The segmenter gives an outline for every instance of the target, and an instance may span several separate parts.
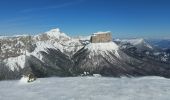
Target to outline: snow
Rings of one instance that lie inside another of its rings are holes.
[[[54,38],[54,37],[58,39],[63,38],[71,38],[64,33],[60,32],[60,29],[58,28],[55,29],[53,29],[45,33],[47,34],[47,35],[53,38]]]
[[[25,46],[25,44],[21,41],[17,41],[17,44],[16,42],[15,47]]]
[[[91,43],[86,46],[85,45],[85,49],[89,49],[88,50],[97,52],[98,51],[107,51],[118,50],[119,47],[116,43],[112,42],[109,42],[105,43]]]
[[[83,46],[79,41],[79,40],[74,39],[70,39],[66,41],[57,41],[59,42],[51,40],[45,41],[40,41],[36,42],[36,46],[35,50],[29,55],[32,55],[36,57],[42,61],[41,59],[44,57],[38,52],[43,51],[47,53],[48,53],[48,48],[52,49],[59,50],[64,53],[66,54],[68,52],[75,52],[82,48]]]
[[[93,35],[103,34],[112,33],[109,31],[105,31],[107,32],[101,32],[93,33]]]
[[[134,39],[127,39],[121,40],[123,42],[127,42],[135,46],[142,45],[143,45],[151,49],[153,49],[153,47],[147,43],[145,41],[143,38],[138,38]]]
[[[62,49],[63,47],[59,44],[55,42],[54,44],[52,43],[50,42],[52,41],[40,41],[36,43],[36,47],[37,46],[35,50],[36,52],[43,51],[47,51],[47,50],[48,48],[53,49],[58,49],[62,51]],[[48,53],[49,52],[47,52],[47,53]]]
[[[69,40],[71,41],[66,41],[63,45],[63,51],[66,51],[64,53],[68,55],[69,56],[71,56],[75,53],[82,48],[83,48],[83,46],[80,42],[73,39]],[[67,54],[68,53],[70,54]]]
[[[56,42],[54,44],[50,41],[38,41],[40,42],[36,42],[36,46],[37,46],[34,51],[30,53],[28,52],[26,52],[27,57],[28,56],[32,55],[34,56],[43,62],[43,57],[40,52],[40,51],[44,51],[44,52],[48,53],[48,49],[56,49],[54,50],[60,49],[58,50],[63,51],[63,46],[60,44]],[[25,66],[25,55],[21,55],[17,57],[10,57],[4,60],[3,62],[5,62],[5,63],[12,71],[17,70],[19,70],[19,67],[22,68],[26,67]]]
[[[24,76],[19,80],[19,84],[27,84],[28,82],[29,77]]]
[[[134,45],[136,45],[140,44],[144,42],[144,39],[142,38],[138,38],[140,39],[135,39],[123,40],[124,41],[128,42]]]
[[[42,60],[43,58],[43,57],[40,52],[41,51],[48,53],[48,49],[53,49],[58,50],[58,48],[61,52],[63,49],[62,45],[58,44],[57,42],[53,43],[50,41],[38,41],[40,42],[36,42],[36,47],[34,51],[30,53],[27,53],[27,55],[32,55],[39,59],[39,60],[44,61]]]
[[[19,67],[22,68],[26,67],[25,66],[25,55],[20,55],[22,56],[15,57],[11,57],[4,60],[4,61],[9,68],[13,71],[15,70],[19,70]]]
[[[47,45],[46,44],[49,44],[50,45],[50,48],[53,48],[53,49],[59,49],[62,52],[69,56],[70,53],[73,53],[74,54],[77,51],[84,46],[80,43],[79,39],[74,39],[74,38],[71,38],[64,33],[62,33],[59,28],[53,29],[47,32],[44,33],[47,35],[48,38],[46,40],[43,40],[43,41],[39,41],[42,35],[41,34],[40,35],[34,36],[34,39],[36,42],[41,43],[41,45],[37,45],[38,48],[42,50],[42,49],[44,49],[44,46],[42,46],[43,45],[45,44],[47,47],[45,47],[45,48],[49,48],[49,46]],[[48,42],[48,43],[45,43],[45,42]],[[40,48],[39,47],[40,46]],[[44,43],[43,42],[44,42]],[[42,47],[41,46],[42,46]],[[44,51],[44,50],[43,51]]]
[[[131,78],[125,78],[127,77],[120,78],[116,78],[96,77],[69,77],[65,78],[41,78],[32,83],[26,83],[20,84],[23,83],[19,80],[20,81],[0,81],[0,100],[114,100],[165,100],[169,100],[170,93],[170,89],[169,84],[170,84],[170,80],[160,77],[153,77]]]
[[[21,34],[23,35],[18,35],[6,36],[0,36],[0,39],[6,39],[13,38],[26,37],[30,35],[27,34]]]
[[[53,49],[57,50],[58,49],[63,52],[63,46],[60,44],[56,42],[54,43],[51,42],[53,41],[40,41],[36,42],[36,47],[34,51],[30,53],[28,52],[26,52],[27,57],[28,56],[32,55],[39,59],[39,60],[44,61],[42,60],[43,58],[43,57],[40,52],[40,51],[44,51],[44,52],[48,53],[48,49]],[[8,67],[13,71],[15,70],[19,70],[19,67],[22,68],[26,67],[25,66],[25,55],[20,55],[21,56],[15,57],[10,57],[4,60],[3,62],[5,62]],[[25,54],[25,50],[24,49],[24,54]],[[19,41],[18,43],[20,43]]]
[[[88,49],[90,51],[91,55],[90,56],[92,55],[93,56],[97,54],[97,55],[102,54],[104,57],[106,54],[109,55],[108,53],[110,52],[114,52],[116,57],[119,58],[120,58],[120,56],[118,52],[119,48],[119,47],[116,43],[112,42],[108,42],[106,43],[91,43],[85,46],[85,49]]]
[[[52,49],[59,50],[64,53],[64,51],[69,52],[75,52],[79,50],[79,49],[83,47],[83,45],[78,41],[80,40],[70,39],[66,41],[59,41],[51,40],[41,41],[37,41],[35,42],[36,46],[35,50],[32,52],[31,53],[27,52],[26,53],[27,56],[33,55],[34,56],[43,62],[43,57],[41,53],[39,52],[42,51],[48,53],[48,49]],[[4,61],[9,68],[13,71],[15,70],[19,70],[19,67],[24,68],[25,64],[25,56],[23,55],[16,57],[9,57],[9,58],[4,60]],[[5,48],[10,50],[14,49],[10,46],[5,44],[6,45],[3,45],[2,50],[3,54],[6,50],[3,47],[5,47]],[[18,46],[24,46],[24,43],[21,41],[17,41],[18,42],[14,45],[17,47]],[[24,54],[25,54],[25,50],[20,49],[22,50],[20,51]],[[56,28],[56,31],[59,31],[59,29],[57,30]],[[18,53],[20,52],[18,51],[17,51]]]
[[[70,40],[62,42],[61,44],[64,46],[74,47],[75,46],[82,46],[82,45],[78,39],[70,39]]]

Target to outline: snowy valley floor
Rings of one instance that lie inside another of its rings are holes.
[[[95,77],[69,77],[67,78],[40,78],[35,81],[36,82],[30,83],[26,83],[23,81],[0,81],[0,100],[170,100],[170,79],[166,79],[161,77],[152,77],[130,78],[117,78]]]

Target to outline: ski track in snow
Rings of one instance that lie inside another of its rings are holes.
[[[30,83],[26,83],[20,80],[10,81],[0,81],[0,100],[169,100],[170,94],[170,80],[160,77],[151,77],[131,78],[127,78],[125,77],[121,78],[117,78],[95,77],[74,77],[60,78],[56,78],[52,77],[54,78],[40,78],[35,81],[36,82]]]

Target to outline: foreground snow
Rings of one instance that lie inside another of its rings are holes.
[[[159,77],[154,77],[132,78],[115,78],[95,77],[71,77],[67,78],[48,78],[36,79],[38,80],[32,83],[26,83],[22,80],[18,81],[1,81],[0,84],[0,100],[169,100],[170,94],[170,80],[168,79],[163,78]]]

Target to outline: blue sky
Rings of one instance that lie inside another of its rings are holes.
[[[0,35],[26,34],[36,34],[44,32],[50,29],[58,27],[64,32],[71,36],[82,35],[89,35],[94,32],[101,31],[110,31],[113,33],[113,37],[120,38],[132,38],[136,37],[153,38],[170,38],[170,0],[0,0]]]

